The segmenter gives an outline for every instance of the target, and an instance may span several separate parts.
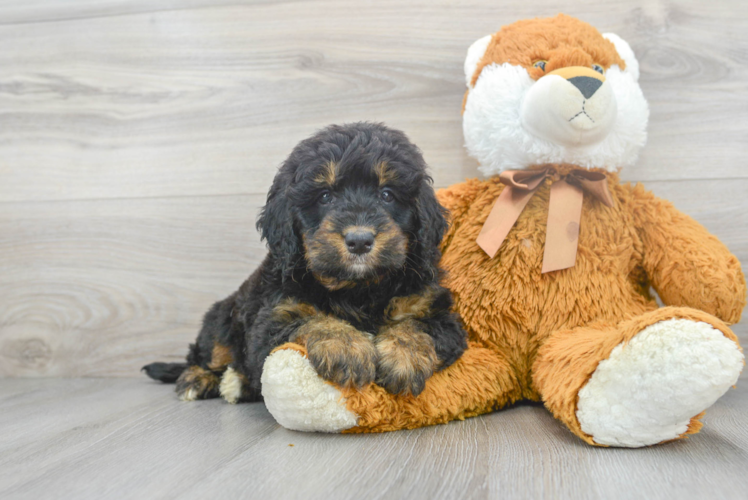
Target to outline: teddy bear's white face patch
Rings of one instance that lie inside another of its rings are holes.
[[[569,147],[582,146],[596,143],[605,139],[613,127],[617,114],[617,106],[615,96],[610,85],[603,77],[577,76],[568,79],[556,74],[549,74],[539,79],[527,92],[522,102],[520,113],[520,122],[525,131],[536,137],[544,139],[553,143]]]
[[[463,130],[468,153],[480,162],[480,170],[486,175],[495,175],[505,170],[520,169],[547,163],[570,163],[585,168],[605,168],[612,171],[632,165],[636,161],[639,151],[646,141],[646,129],[649,111],[633,70],[623,71],[615,64],[605,72],[605,81],[588,98],[565,78],[548,75],[534,81],[523,67],[505,63],[485,66],[468,95],[463,118]]]

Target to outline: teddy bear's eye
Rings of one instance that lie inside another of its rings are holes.
[[[533,65],[533,67],[541,69],[543,71],[545,71],[545,69],[547,61],[543,60],[538,60],[540,61],[536,61]]]
[[[601,74],[604,74],[604,69],[601,65],[597,64],[592,64],[591,68]]]

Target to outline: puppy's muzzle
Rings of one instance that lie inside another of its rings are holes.
[[[347,233],[344,238],[346,246],[349,252],[356,255],[361,255],[369,253],[373,248],[375,241],[375,236],[372,231],[364,230],[354,230]]]

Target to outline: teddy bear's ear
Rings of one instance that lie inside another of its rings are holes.
[[[469,47],[465,61],[464,66],[466,85],[471,88],[472,87],[471,82],[476,69],[486,50],[491,40],[493,35],[487,35],[477,40]]]
[[[601,36],[613,43],[619,55],[624,61],[626,65],[625,71],[633,76],[636,82],[638,81],[639,75],[639,64],[629,44],[619,36],[613,33],[605,33]]]

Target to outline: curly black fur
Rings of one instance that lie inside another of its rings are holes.
[[[439,244],[447,226],[444,208],[437,202],[421,151],[402,133],[379,124],[359,123],[327,127],[297,145],[278,171],[257,223],[270,251],[261,265],[231,296],[213,305],[205,316],[196,343],[191,345],[186,364],[220,375],[229,366],[247,379],[240,401],[261,400],[260,376],[265,358],[276,347],[290,340],[314,317],[332,317],[372,338],[388,321],[385,310],[393,297],[416,296],[430,290],[431,304],[418,320],[421,329],[432,337],[440,370],[452,364],[466,348],[466,335],[452,309],[451,294],[440,286]],[[347,250],[345,236],[351,229],[376,235],[372,251],[360,257]],[[185,365],[156,363],[143,367],[150,377],[171,383]],[[214,392],[196,397],[212,397]]]

